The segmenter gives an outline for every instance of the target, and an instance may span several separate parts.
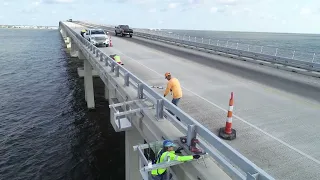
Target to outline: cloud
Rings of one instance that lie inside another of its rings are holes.
[[[311,9],[307,8],[301,8],[300,10],[300,14],[303,15],[310,15],[312,13]]]
[[[218,10],[218,8],[216,7],[211,7],[210,10],[211,13],[216,13]]]
[[[240,0],[216,0],[217,5],[218,4],[225,5],[236,5],[240,3]]]
[[[155,8],[151,8],[147,11],[150,13],[154,13],[157,12],[157,9]]]
[[[168,8],[173,9],[174,9],[180,4],[178,3],[169,3]]]
[[[76,1],[74,0],[41,0],[42,3],[49,4],[59,4],[68,3],[72,3]]]
[[[165,12],[169,10],[165,8],[164,8],[163,8],[158,11],[163,12]]]
[[[132,2],[130,3],[141,4],[153,3],[159,0],[111,0],[112,1],[112,2],[121,3],[128,3]],[[111,1],[109,0],[105,0],[103,1],[108,2]]]
[[[26,9],[22,9],[21,12],[27,14],[33,14],[38,12],[39,11],[35,8],[24,8]]]
[[[38,6],[43,2],[41,0],[39,1],[35,1],[31,3],[33,7],[34,6]]]

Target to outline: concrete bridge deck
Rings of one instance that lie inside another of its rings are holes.
[[[126,68],[150,85],[165,86],[164,72],[171,72],[173,76],[178,78],[183,87],[184,96],[180,102],[179,107],[183,110],[217,134],[219,127],[224,127],[230,92],[234,92],[235,98],[233,126],[237,131],[237,139],[228,143],[253,162],[277,179],[299,180],[304,179],[320,179],[320,135],[317,131],[320,127],[318,112],[320,108],[320,98],[319,94],[320,84],[318,79],[304,76],[267,67],[263,67],[209,54],[149,41],[134,37],[133,39],[112,36],[113,48],[100,48],[108,54],[119,53]],[[79,33],[82,27],[74,28]],[[181,51],[193,52],[187,54]],[[163,89],[158,91],[163,94]]]

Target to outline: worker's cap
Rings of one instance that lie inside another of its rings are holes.
[[[172,75],[168,72],[166,72],[165,74],[165,78],[166,80],[167,76]]]
[[[164,147],[175,147],[176,146],[172,141],[168,140],[167,142],[164,142]]]

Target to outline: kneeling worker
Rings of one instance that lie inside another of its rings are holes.
[[[87,31],[83,29],[82,31],[81,29],[81,36],[84,37],[84,35],[86,32]]]
[[[172,141],[168,140],[167,139],[164,143],[163,151],[160,151],[160,154],[158,154],[158,157],[156,161],[156,164],[162,163],[163,162],[176,160],[181,162],[188,161],[195,159],[199,159],[200,157],[200,155],[199,155],[179,156],[174,153],[176,153],[174,150],[175,145]],[[160,169],[155,169],[151,171],[152,177],[153,180],[170,180],[172,178],[172,174],[167,175],[167,168],[158,168]],[[181,150],[180,147],[177,151]]]
[[[111,58],[115,60],[118,64],[124,65],[121,60],[119,55],[115,54],[114,55],[110,55]]]

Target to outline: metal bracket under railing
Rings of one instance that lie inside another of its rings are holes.
[[[138,99],[140,100],[135,100],[118,103],[109,105],[110,111],[111,109],[110,113],[113,113],[113,118],[109,119],[113,121],[114,122],[111,122],[112,126],[114,124],[117,126],[113,126],[116,132],[125,131],[131,129],[132,125],[132,119],[131,115],[136,115],[136,113],[141,113],[146,109],[153,109],[153,107],[149,107],[132,109],[129,105],[133,105],[135,103],[143,101],[143,99]],[[124,111],[122,107],[122,106],[128,105],[129,107],[126,106],[125,110]]]

